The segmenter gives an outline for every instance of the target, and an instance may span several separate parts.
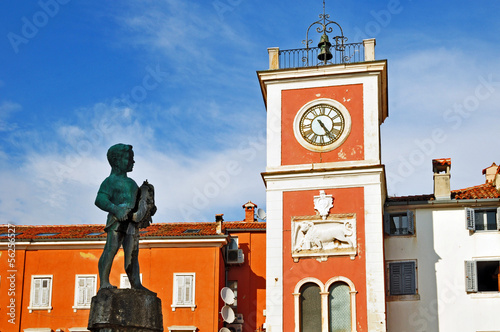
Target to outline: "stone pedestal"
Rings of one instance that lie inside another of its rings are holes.
[[[88,325],[88,329],[93,332],[158,332],[163,331],[163,325],[161,305],[161,300],[157,297],[155,293],[143,290],[131,289],[101,289],[92,299]]]

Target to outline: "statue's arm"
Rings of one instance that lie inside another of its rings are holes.
[[[112,214],[120,221],[127,219],[127,217],[131,209],[124,204],[117,205],[112,202],[111,196],[106,189],[107,187],[107,183],[108,182],[104,181],[101,186],[98,193],[95,201],[95,205],[101,209]]]

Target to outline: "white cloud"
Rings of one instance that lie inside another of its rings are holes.
[[[217,148],[215,152],[209,150],[188,154],[174,144],[162,144],[155,134],[152,124],[125,109],[119,109],[100,103],[90,108],[77,110],[82,115],[77,125],[60,124],[51,132],[39,133],[43,138],[29,149],[25,149],[26,156],[20,167],[6,167],[5,163],[1,164],[0,181],[3,185],[0,189],[0,223],[13,222],[20,224],[49,224],[104,223],[106,214],[93,204],[100,183],[109,175],[110,169],[106,159],[106,149],[118,141],[134,145],[136,160],[135,170],[129,175],[140,185],[147,178],[155,187],[158,210],[155,222],[199,220],[211,220],[210,215],[236,209],[249,200],[264,202],[265,189],[259,173],[264,167],[265,132],[245,132],[234,135],[221,133],[231,144]],[[236,211],[233,218],[243,219],[243,212]],[[211,105],[212,110],[217,110],[218,105]]]
[[[500,144],[494,139],[498,126],[498,115],[500,100],[500,87],[499,64],[495,61],[488,61],[479,54],[441,47],[415,52],[390,63],[390,116],[382,127],[382,151],[388,177],[389,195],[410,195],[432,193],[432,172],[431,159],[452,157],[452,189],[458,189],[483,183],[484,179],[481,174],[482,169],[489,166],[493,161],[500,162]]]

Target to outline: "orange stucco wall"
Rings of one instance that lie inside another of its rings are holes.
[[[245,264],[238,266],[231,266],[228,272],[228,280],[238,280],[238,312],[244,315],[244,331],[255,331],[264,324],[265,320],[263,312],[266,300],[265,291],[266,283],[265,279],[266,273],[266,236],[265,232],[253,232],[251,233],[231,233],[232,236],[237,236],[239,240],[239,248],[243,250],[245,257]]]
[[[343,188],[324,190],[327,195],[331,194],[334,198],[334,207],[330,210],[330,214],[355,213],[357,226],[357,255],[353,261],[347,256],[334,257],[330,256],[326,262],[320,262],[315,259],[301,259],[295,264],[291,256],[291,219],[295,216],[305,216],[314,214],[313,196],[318,195],[318,190],[291,192],[285,192],[283,198],[283,209],[284,213],[283,226],[283,288],[284,292],[283,305],[283,317],[284,331],[293,331],[295,326],[294,317],[294,288],[299,281],[307,277],[314,277],[325,283],[332,277],[341,276],[348,278],[353,282],[358,292],[356,296],[357,332],[367,332],[366,275],[364,222],[364,188]]]
[[[363,84],[354,84],[352,85],[330,87],[319,87],[304,89],[284,90],[281,97],[282,103],[282,135],[282,165],[308,164],[313,163],[343,161],[364,160],[364,142],[363,133],[364,129],[363,120]],[[338,148],[326,153],[311,152],[300,145],[297,141],[294,134],[293,127],[294,118],[299,110],[307,103],[318,98],[326,98],[333,99],[343,104],[348,110],[351,116],[352,122],[352,129],[346,141]]]
[[[21,304],[23,296],[23,271],[24,267],[25,251],[17,247],[11,257],[8,250],[0,250],[0,331],[19,331],[21,316]],[[10,266],[8,259],[15,258],[10,262],[14,265]]]
[[[144,286],[157,293],[162,302],[164,326],[179,325],[196,325],[200,331],[218,331],[221,325],[218,320],[219,296],[221,285],[221,251],[219,247],[193,247],[189,248],[142,248],[139,257],[143,282]],[[71,327],[87,327],[89,309],[83,309],[73,312],[75,284],[75,274],[98,274],[97,263],[103,249],[71,249],[45,250],[27,250],[25,262],[23,261],[24,251],[17,250],[16,302],[22,304],[16,308],[16,321],[20,323],[21,330],[27,328],[44,327],[54,329],[62,328],[65,332]],[[189,308],[178,308],[172,312],[173,273],[192,272],[196,273],[195,312]],[[46,310],[34,310],[31,314],[27,309],[30,303],[31,275],[53,275],[52,300],[52,309],[50,313]],[[8,291],[6,258],[7,252],[2,249],[0,259],[0,293],[0,309],[3,313],[0,319],[0,331],[18,331],[20,327],[8,323],[6,311],[9,299],[6,295]],[[120,250],[115,259],[110,279],[112,284],[119,286],[119,275],[124,272],[123,263],[123,252]]]

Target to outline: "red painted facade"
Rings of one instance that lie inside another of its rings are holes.
[[[282,143],[282,165],[289,165],[308,164],[326,162],[348,161],[364,159],[364,149],[363,100],[363,88],[362,84],[354,84],[340,86],[311,88],[305,89],[284,90],[282,93],[282,131],[281,135]],[[297,113],[305,104],[319,98],[326,98],[333,99],[343,104],[350,111],[352,122],[352,129],[346,141],[339,147],[329,152],[323,153],[313,152],[306,149],[299,144],[294,135],[293,126],[294,119]]]
[[[284,192],[284,200],[283,239],[283,270],[284,294],[287,294],[284,299],[283,313],[284,331],[293,331],[295,327],[294,316],[294,299],[292,295],[296,284],[301,280],[307,277],[314,277],[325,283],[332,277],[341,276],[349,278],[356,285],[357,295],[356,310],[358,314],[358,332],[367,331],[366,318],[367,313],[366,306],[366,262],[363,254],[365,241],[364,230],[364,188],[343,188],[326,190],[325,194],[331,194],[334,199],[334,207],[330,210],[331,214],[355,213],[357,226],[357,255],[354,260],[347,256],[330,256],[326,262],[320,262],[315,259],[301,259],[295,264],[290,254],[291,250],[291,218],[297,216],[305,216],[314,214],[313,196],[318,194],[318,190],[289,192]]]

